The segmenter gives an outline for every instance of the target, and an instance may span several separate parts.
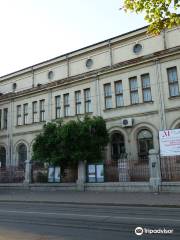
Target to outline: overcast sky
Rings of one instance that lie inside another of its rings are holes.
[[[32,65],[58,56],[63,54],[107,39],[147,25],[142,16],[133,14],[127,14],[119,10],[123,2],[122,0],[0,0],[0,65],[0,76],[13,72]]]

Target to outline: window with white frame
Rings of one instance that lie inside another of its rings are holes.
[[[147,102],[152,101],[151,91],[150,80],[150,76],[148,72],[147,74],[145,74],[141,75],[142,88],[143,102]]]
[[[178,96],[180,95],[179,90],[178,78],[177,73],[177,68],[175,67],[170,67],[172,68],[168,68],[167,71],[168,76],[169,90],[170,97]]]
[[[32,104],[32,122],[34,123],[38,122],[38,112],[37,105],[37,101],[34,101]]]
[[[24,125],[28,124],[28,104],[27,103],[23,105],[23,123]]]
[[[112,108],[112,97],[111,84],[109,83],[105,84],[104,85],[104,97],[105,105],[105,109],[109,109]]]
[[[131,104],[135,104],[139,103],[138,88],[137,77],[131,77],[130,79],[129,77],[130,92],[130,94]]]
[[[92,112],[91,99],[91,97],[90,88],[86,89],[84,89],[84,97],[85,109],[85,113],[89,113]]]
[[[64,95],[64,117],[70,116],[70,106],[69,97],[69,93],[65,94]]]
[[[80,114],[81,114],[81,91],[76,91],[75,94],[75,111],[77,115]]]
[[[61,117],[61,96],[59,95],[57,96],[55,96],[55,118],[58,119]]]
[[[17,108],[17,125],[21,125],[21,105],[18,105]]]
[[[123,94],[123,90],[122,81],[120,80],[121,81],[116,81],[115,84],[115,93],[116,103],[116,107],[120,107],[124,106]]]
[[[40,109],[40,122],[46,121],[45,120],[45,101],[43,98],[42,101],[41,99],[39,103],[40,105],[39,104]]]

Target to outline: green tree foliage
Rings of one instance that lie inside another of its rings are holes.
[[[33,160],[44,162],[55,165],[59,165],[63,167],[69,166],[73,166],[77,165],[80,160],[91,162],[96,162],[102,160],[102,152],[103,148],[107,145],[109,139],[105,121],[100,117],[92,117],[94,118],[85,117],[82,121],[78,119],[77,122],[73,120],[63,124],[62,122],[53,123],[49,123],[45,124],[43,128],[43,132],[36,136],[33,146]]]
[[[180,7],[180,0],[124,0],[124,4],[123,9],[126,11],[130,11],[138,13],[136,14],[143,12],[145,13],[145,19],[150,25],[148,29],[148,32],[155,35],[159,34],[163,29],[167,28],[171,28],[180,24],[180,17],[177,12]]]

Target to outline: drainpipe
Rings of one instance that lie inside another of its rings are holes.
[[[159,109],[160,125],[160,130],[164,130],[167,129],[166,119],[165,110],[165,106],[163,93],[162,82],[163,81],[162,78],[162,73],[161,64],[158,59],[157,61],[156,59],[155,65],[156,63],[156,72],[157,84],[159,99]]]
[[[69,60],[68,55],[66,55],[67,67],[67,78],[69,78]]]
[[[97,107],[97,114],[98,116],[102,116],[102,111],[101,107],[102,109],[101,100],[100,86],[99,81],[99,75],[97,75],[96,78],[96,95],[97,105],[96,103]]]
[[[112,58],[112,52],[111,43],[109,39],[108,41],[109,52],[110,58],[110,67],[112,68],[113,63]]]
[[[32,87],[34,87],[34,70],[32,65],[31,69],[32,73]]]
[[[14,115],[13,117],[14,113],[14,101],[12,98],[10,101],[10,106],[8,114],[8,137],[9,153],[9,164],[10,166],[14,165],[13,158],[14,157],[13,154],[13,125]]]
[[[165,49],[167,49],[166,35],[166,30],[164,28],[162,33],[163,35],[163,45],[165,46],[163,46],[165,51]]]

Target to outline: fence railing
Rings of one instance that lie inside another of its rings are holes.
[[[47,183],[48,181],[48,167],[45,167],[43,164],[39,163],[33,163],[32,166],[32,182],[35,183]],[[77,178],[77,169],[71,168],[67,168],[62,172],[61,170],[60,182],[63,183],[67,183],[76,182]]]
[[[25,172],[24,168],[22,168],[15,166],[9,166],[5,168],[0,168],[0,183],[22,183],[24,181],[25,177]]]
[[[105,181],[108,182],[116,182],[121,181],[119,182],[136,181],[149,181],[149,164],[148,159],[141,161],[143,160],[134,160],[122,159],[124,160],[120,160],[117,162],[113,161],[105,162],[104,167],[104,173]]]
[[[180,156],[173,156],[169,157],[161,157],[160,159],[161,173],[161,177],[162,181],[180,181]]]

